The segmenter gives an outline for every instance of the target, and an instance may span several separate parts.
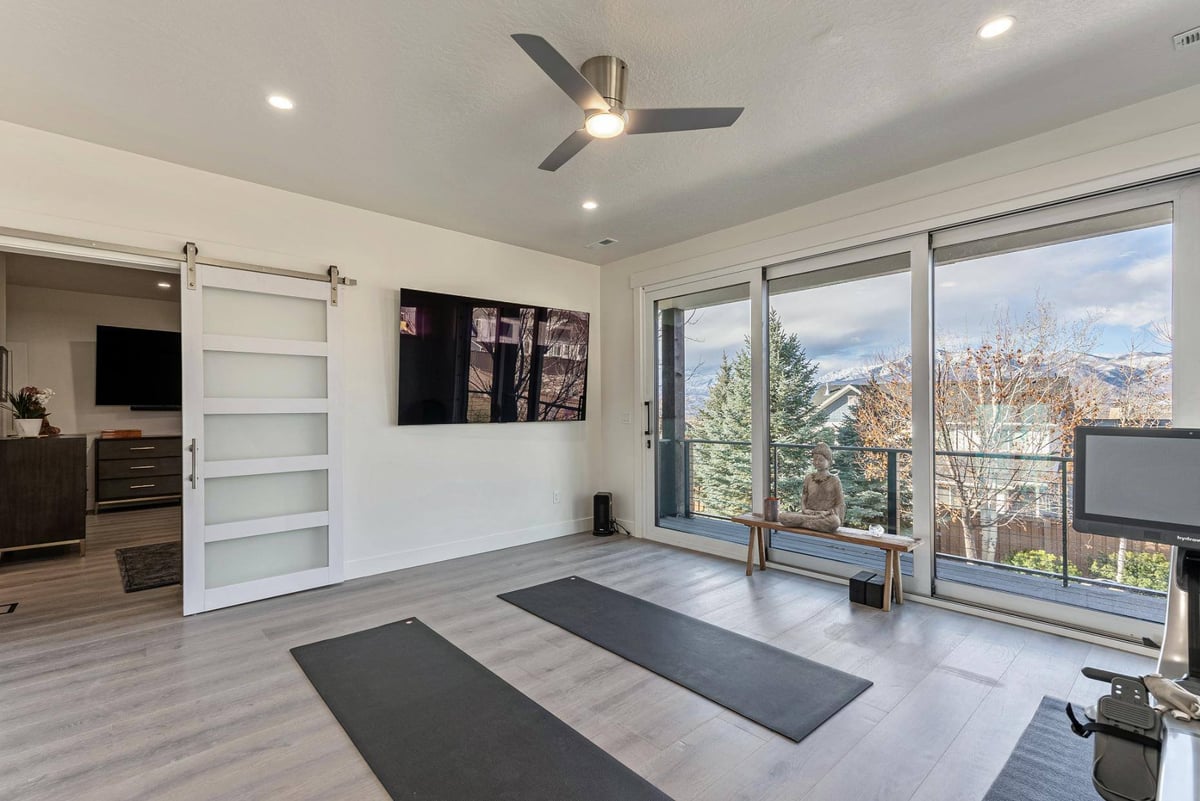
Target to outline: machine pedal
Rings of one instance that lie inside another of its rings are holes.
[[[1099,699],[1098,708],[1101,719],[1110,724],[1125,728],[1135,729],[1139,732],[1152,732],[1156,730],[1159,721],[1157,714],[1154,709],[1146,705],[1127,701],[1110,696],[1104,696]]]

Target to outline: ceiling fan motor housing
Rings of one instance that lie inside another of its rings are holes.
[[[612,110],[619,113],[624,109],[626,97],[627,73],[627,66],[624,61],[614,56],[596,56],[585,61],[579,69],[582,75],[612,107]]]

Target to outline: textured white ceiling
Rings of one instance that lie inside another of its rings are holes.
[[[1174,52],[1171,35],[1200,23],[1197,0],[738,0],[511,0],[505,3],[480,0],[57,0],[53,3],[0,0],[0,118],[224,174],[601,264],[1014,140],[1200,81],[1200,50]],[[630,137],[594,143],[555,174],[535,167],[581,120],[577,110],[508,37],[513,31],[542,34],[576,65],[593,55],[611,53],[628,61],[631,106],[744,105],[748,109],[732,129]],[[984,43],[973,35],[980,23],[1001,12],[1017,16],[1017,26],[1003,38]],[[269,91],[293,96],[296,110],[282,115],[264,104]],[[605,250],[582,248],[603,235],[621,240]],[[602,204],[592,213],[579,208],[586,197]]]

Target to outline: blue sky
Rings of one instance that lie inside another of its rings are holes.
[[[1153,328],[1170,320],[1171,226],[1163,225],[945,265],[935,268],[935,319],[939,341],[974,340],[989,329],[999,310],[1006,309],[1016,319],[1030,311],[1038,296],[1052,304],[1061,320],[1081,320],[1091,313],[1097,316],[1095,355],[1114,355],[1128,351],[1131,341],[1144,351],[1168,352],[1169,345],[1154,338]],[[772,296],[771,301],[789,331],[799,334],[811,358],[819,362],[825,376],[877,363],[879,355],[906,352],[910,349],[909,276],[905,273]],[[698,384],[714,373],[724,351],[731,356],[742,347],[749,323],[749,305],[746,301],[698,310],[691,323],[685,348],[688,371],[696,371]]]

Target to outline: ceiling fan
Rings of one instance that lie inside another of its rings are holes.
[[[729,127],[736,121],[744,109],[740,107],[639,109],[625,109],[626,63],[615,56],[598,56],[588,59],[578,71],[542,37],[530,34],[513,34],[512,38],[550,78],[560,88],[584,111],[584,126],[569,136],[539,165],[540,170],[555,171],[579,152],[592,140],[612,138],[624,133],[633,134],[668,132]]]

